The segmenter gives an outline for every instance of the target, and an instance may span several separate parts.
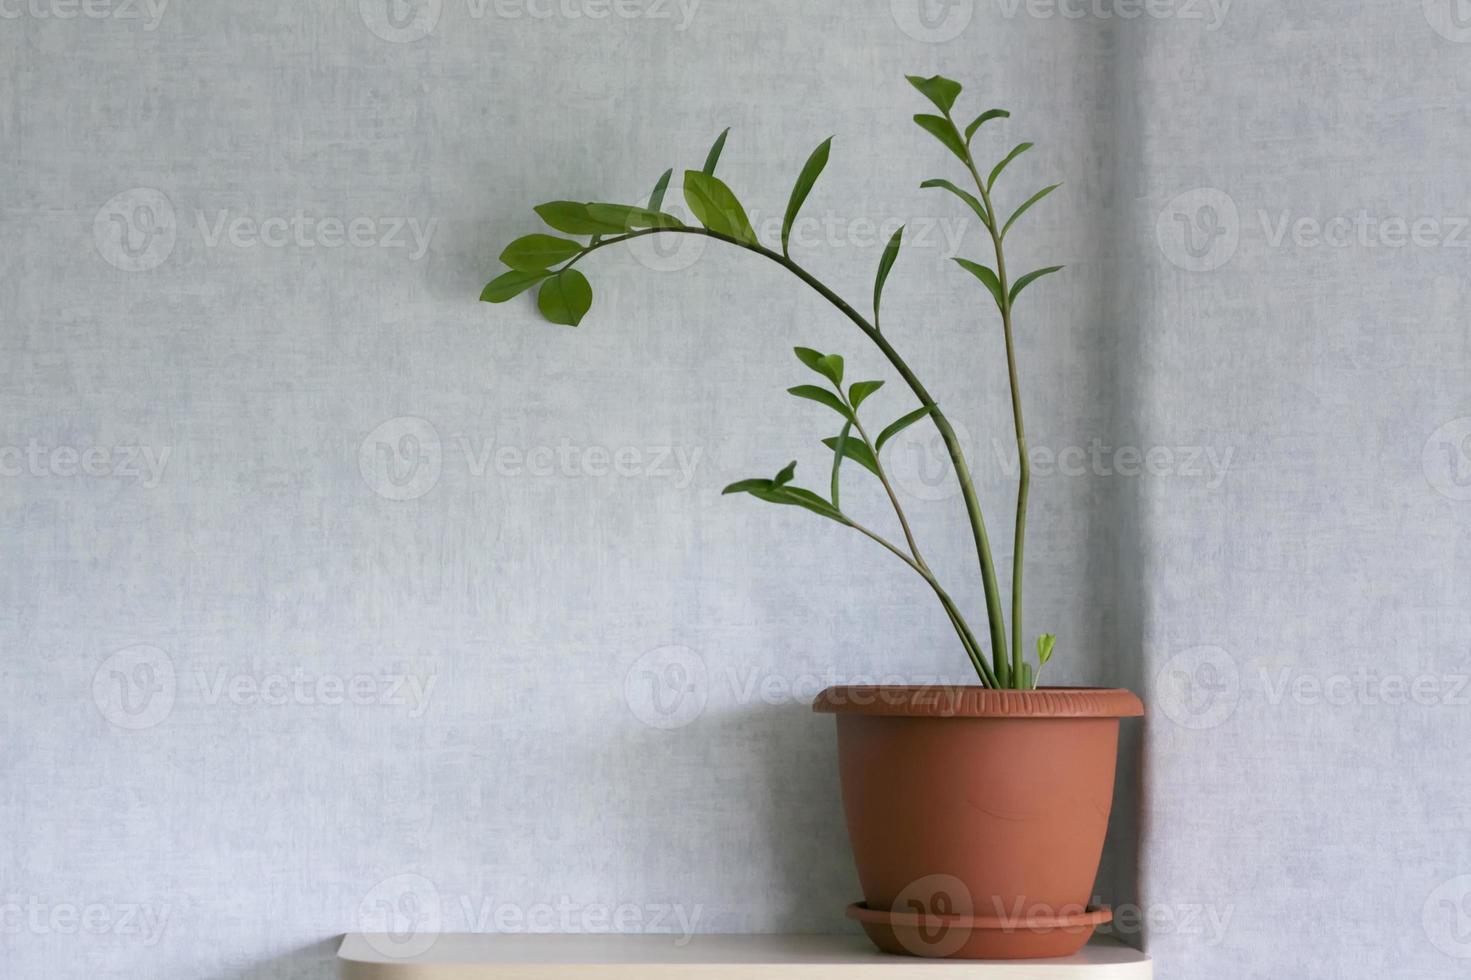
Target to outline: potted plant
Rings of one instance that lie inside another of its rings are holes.
[[[1023,644],[1023,577],[1030,469],[1013,337],[1013,312],[1024,289],[1061,268],[1053,265],[1011,277],[1003,246],[1019,219],[1061,185],[1046,185],[1003,216],[994,193],[1004,173],[1032,144],[1017,144],[983,176],[971,148],[984,127],[1010,113],[989,108],[961,128],[953,114],[962,86],[948,77],[907,78],[937,111],[913,119],[961,162],[969,190],[947,179],[927,179],[920,186],[944,190],[964,203],[989,233],[995,265],[957,258],[958,265],[981,284],[999,313],[1007,363],[1020,473],[1016,502],[1008,625],[982,511],[964,455],[949,420],[880,327],[881,297],[902,245],[903,227],[893,233],[876,270],[870,318],[797,263],[788,248],[792,226],[828,161],[832,139],[817,146],[799,173],[785,212],[778,248],[760,242],[737,195],[715,175],[728,131],[717,139],[700,170],[685,170],[682,194],[699,225],[689,225],[662,209],[673,171],[663,173],[645,205],[552,201],[534,209],[558,235],[530,234],[511,242],[500,256],[509,269],[487,284],[480,299],[499,304],[536,286],[538,308],[552,322],[576,327],[592,305],[592,288],[578,265],[597,250],[649,235],[699,235],[757,254],[785,268],[830,303],[878,348],[918,401],[914,409],[880,428],[865,420],[860,409],[884,380],[847,380],[843,356],[800,346],[793,351],[817,382],[791,387],[789,393],[832,411],[836,433],[823,440],[834,456],[826,495],[794,484],[795,462],[768,478],[741,480],[724,490],[806,510],[868,536],[923,579],[934,593],[980,683],[962,687],[834,687],[819,695],[813,709],[836,714],[844,807],[864,898],[847,911],[885,951],[937,957],[1022,958],[1066,955],[1079,949],[1110,912],[1087,905],[1099,863],[1112,800],[1119,718],[1142,715],[1142,703],[1127,690],[1037,687],[1039,675],[1054,653],[1054,636],[1038,636],[1031,661]],[[884,465],[883,448],[897,433],[921,421],[934,425],[945,445],[964,500],[985,595],[988,635],[980,638],[924,559]],[[842,509],[839,478],[846,461],[878,479],[895,511],[903,541],[885,538]]]

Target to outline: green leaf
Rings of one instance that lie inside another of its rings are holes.
[[[1037,640],[1037,652],[1039,664],[1045,666],[1051,658],[1056,640],[1056,636],[1052,634],[1041,634]]]
[[[1022,667],[1022,675],[1019,689],[1024,690],[1031,690],[1035,689],[1035,678],[1033,669],[1031,664],[1027,662],[1023,662]]]
[[[510,270],[497,277],[485,286],[480,297],[482,302],[501,303],[515,297],[551,274],[547,272],[524,272],[516,270]]]
[[[515,240],[509,244],[501,254],[500,260],[512,269],[525,272],[537,272],[577,255],[583,250],[583,246],[575,241],[542,234],[531,234]]]
[[[840,523],[849,523],[839,509],[808,489],[786,485],[778,485],[773,480],[749,479],[728,485],[722,493],[747,493],[764,501],[801,507]]]
[[[593,235],[615,233],[623,229],[618,225],[597,220],[588,213],[588,205],[571,201],[552,201],[535,206],[534,210],[549,226],[558,231],[575,235]]]
[[[1058,183],[1049,186],[1036,193],[1017,209],[1007,221],[1000,234],[1003,239],[1010,228],[1027,210],[1059,187],[1062,183]]]
[[[1014,303],[1019,294],[1027,285],[1044,276],[1061,270],[1064,266],[1055,266],[1041,269],[1031,272],[1019,278],[1012,286],[1010,294],[1010,302]]]
[[[987,190],[992,189],[1003,170],[1016,158],[1035,145],[1030,142],[1024,142],[1015,147],[991,172],[987,181]]]
[[[773,483],[777,486],[782,486],[790,482],[794,476],[797,463],[794,460],[781,470],[774,479]]]
[[[876,461],[869,449],[861,440],[848,439],[843,445],[842,455],[853,460],[878,476],[879,471]],[[824,445],[838,454],[840,439],[836,437],[828,437],[823,440]]]
[[[962,161],[966,160],[966,148],[952,122],[944,117],[924,114],[918,114],[913,117],[915,122],[934,136]]]
[[[538,294],[538,308],[546,319],[554,323],[572,326],[577,326],[590,307],[592,299],[592,290],[586,277],[576,269],[567,269],[553,275],[543,283]]]
[[[887,278],[897,258],[901,246],[904,227],[900,226],[895,232],[887,244],[879,265],[876,276],[873,295],[875,327],[878,326],[881,295]]]
[[[789,485],[782,488],[784,492],[793,498],[792,502],[843,523],[847,523],[846,519],[839,510],[833,507],[825,500],[811,491],[804,488]]]
[[[810,369],[819,373],[825,373],[820,366],[825,355],[811,348],[798,346],[793,348],[795,354],[802,363]]]
[[[848,421],[843,427],[836,441],[835,454],[831,474],[830,498],[834,507],[839,507],[840,487],[840,466],[845,454],[845,449],[849,441],[852,423]]]
[[[929,414],[931,410],[931,406],[923,406],[903,416],[885,428],[876,439],[874,446],[875,452],[880,452],[887,441],[914,423]]]
[[[843,355],[826,355],[818,350],[814,350],[810,347],[794,347],[790,351],[797,354],[797,361],[804,363],[839,388],[843,385]]]
[[[841,386],[844,366],[844,360],[839,354],[825,355],[813,349],[804,347],[794,347],[794,354],[810,369],[824,376],[836,386]]]
[[[990,217],[982,202],[973,195],[957,186],[951,181],[944,179],[929,179],[920,184],[921,189],[939,188],[946,189],[966,203],[976,214],[986,227],[991,227]]]
[[[855,411],[864,400],[883,386],[885,381],[879,380],[874,380],[854,383],[849,390],[849,402]]]
[[[756,245],[757,240],[744,209],[730,188],[717,178],[698,171],[685,171],[684,192],[687,203],[705,228],[745,244]]]
[[[991,109],[984,112],[974,119],[967,127],[965,133],[965,140],[968,146],[976,131],[988,121],[998,118],[1009,118],[1009,111],[998,109]]]
[[[703,167],[703,173],[707,176],[713,176],[727,139],[730,130],[728,126],[718,137],[710,149]]]
[[[852,411],[836,395],[826,389],[811,385],[801,385],[787,389],[789,394],[820,403],[837,412],[850,422],[855,420]]]
[[[768,492],[757,491],[755,495],[767,501],[798,506],[843,524],[849,523],[839,510],[827,501],[811,491],[804,488],[791,486],[783,486]]]
[[[806,162],[793,188],[785,214],[781,235],[782,254],[787,254],[790,232],[801,208],[815,183],[828,162],[832,138],[830,137],[817,147]]]
[[[962,89],[962,85],[954,80],[937,75],[926,78],[914,75],[909,75],[905,78],[944,113],[949,113]]]
[[[996,273],[987,266],[962,258],[954,258],[955,262],[977,277],[988,288],[1000,309],[1006,309],[1006,300]]]
[[[658,211],[662,209],[667,188],[673,172],[672,168],[666,170],[657,181],[649,200],[647,207],[650,211]]]
[[[723,488],[722,495],[752,491],[759,489],[771,489],[774,485],[772,480],[765,478],[756,478],[738,481]]]
[[[594,220],[608,224],[616,231],[621,231],[645,228],[661,228],[682,227],[682,222],[675,216],[659,211],[625,205],[601,203],[587,204],[588,213]]]
[[[835,385],[841,386],[844,372],[844,360],[842,356],[837,354],[828,354],[823,357],[822,362],[824,367],[819,369],[823,374],[831,379]]]

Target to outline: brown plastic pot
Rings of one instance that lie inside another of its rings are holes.
[[[848,908],[874,943],[886,952],[920,956],[979,959],[1015,959],[1066,956],[1078,951],[1111,913],[1088,907],[1111,810],[1120,718],[1143,715],[1141,700],[1127,690],[1045,688],[1034,691],[1001,691],[975,687],[843,687],[831,687],[816,698],[814,711],[836,714],[842,790],[847,826],[865,901]]]

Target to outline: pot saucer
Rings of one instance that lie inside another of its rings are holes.
[[[1090,907],[1085,911],[1056,915],[1029,914],[1020,917],[945,915],[870,909],[865,902],[856,902],[847,907],[846,916],[861,923],[869,939],[885,953],[918,957],[993,960],[1051,958],[1073,956],[1089,941],[1096,927],[1113,919],[1109,907]]]

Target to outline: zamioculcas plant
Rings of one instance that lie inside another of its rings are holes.
[[[903,227],[894,233],[882,255],[874,282],[871,317],[857,310],[793,259],[788,245],[794,222],[828,161],[832,139],[820,143],[801,170],[787,205],[778,250],[759,241],[737,196],[715,173],[729,131],[718,136],[701,169],[684,171],[683,197],[700,226],[688,225],[662,209],[673,171],[663,173],[645,205],[552,201],[534,209],[558,235],[531,234],[511,242],[499,257],[509,269],[485,286],[481,300],[500,304],[535,286],[540,313],[554,323],[577,326],[592,305],[592,287],[578,265],[597,250],[645,236],[668,234],[701,235],[758,254],[789,270],[846,316],[883,354],[917,399],[918,407],[872,433],[859,412],[866,399],[885,383],[878,379],[846,383],[842,356],[805,347],[795,347],[796,356],[822,383],[792,386],[788,393],[831,409],[842,424],[835,435],[823,440],[834,453],[827,497],[793,483],[796,463],[790,463],[770,479],[747,479],[726,487],[725,493],[745,493],[767,502],[797,506],[860,532],[897,556],[933,589],[983,685],[995,689],[1032,689],[1053,652],[1054,636],[1045,633],[1036,640],[1037,664],[1028,663],[1023,651],[1023,574],[1030,471],[1013,336],[1013,315],[1019,296],[1035,281],[1062,268],[1051,266],[1010,277],[1003,244],[1021,217],[1061,185],[1044,186],[1007,213],[996,199],[997,185],[1008,167],[1034,144],[1020,142],[983,175],[972,146],[986,124],[1009,117],[1007,110],[987,109],[961,128],[952,113],[963,86],[949,78],[908,76],[908,80],[939,112],[914,115],[914,121],[959,160],[972,191],[943,177],[924,181],[920,187],[946,190],[966,205],[989,233],[995,265],[957,257],[957,265],[978,280],[998,311],[1006,355],[1020,470],[1015,516],[1011,598],[1010,640],[985,522],[969,468],[950,422],[880,327],[882,292],[902,246]],[[925,561],[883,464],[883,448],[897,433],[924,419],[935,426],[947,450],[965,503],[981,573],[989,630],[990,654]],[[889,540],[853,518],[840,507],[840,469],[847,459],[879,479],[898,517],[904,543]]]

